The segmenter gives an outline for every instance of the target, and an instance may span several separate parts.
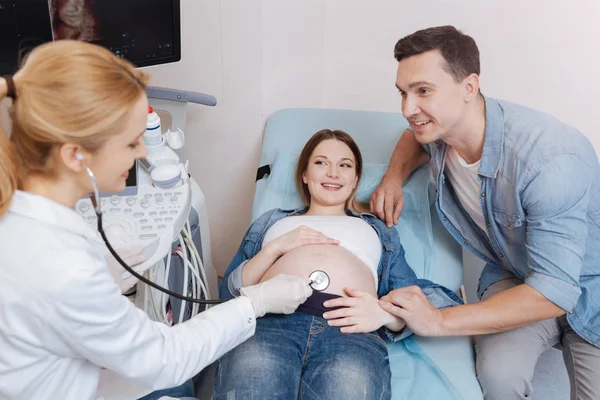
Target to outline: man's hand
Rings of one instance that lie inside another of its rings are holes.
[[[329,326],[339,326],[342,333],[366,333],[374,331],[385,325],[396,326],[397,321],[396,317],[388,313],[381,308],[378,303],[378,299],[367,293],[349,288],[344,288],[345,293],[350,297],[341,297],[324,302],[324,307],[345,307],[336,310],[325,312],[323,316],[328,322]]]
[[[388,168],[380,184],[371,196],[370,203],[371,212],[375,214],[391,228],[393,224],[397,224],[404,205],[402,186],[416,169],[428,162],[430,158],[429,154],[423,150],[420,143],[417,141],[413,132],[407,129],[403,133],[397,143],[388,165]]]
[[[411,286],[403,288],[396,289],[381,298],[379,304],[383,310],[404,320],[407,326],[412,329],[414,333],[423,336],[440,336],[444,335],[443,328],[443,313],[438,309],[433,307],[421,289],[417,286]]]
[[[384,176],[380,184],[373,193],[370,199],[370,206],[371,212],[378,216],[382,220],[390,227],[398,223],[404,203],[402,187],[402,184],[400,180],[396,178]]]

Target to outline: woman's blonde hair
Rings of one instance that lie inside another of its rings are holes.
[[[32,174],[51,177],[57,171],[50,153],[55,147],[67,143],[77,144],[92,153],[100,149],[111,136],[121,131],[126,117],[134,105],[145,92],[149,77],[144,72],[136,70],[132,64],[117,57],[102,47],[79,41],[64,40],[41,45],[31,52],[23,66],[14,77],[16,92],[11,111],[12,133],[10,138],[0,131],[0,216],[6,212],[15,191],[20,185],[24,176]],[[8,95],[8,82],[0,77],[0,101]]]
[[[363,162],[361,153],[356,143],[350,135],[344,131],[338,130],[323,129],[314,134],[308,141],[304,147],[299,157],[296,169],[296,185],[300,193],[301,199],[306,205],[310,205],[311,199],[311,195],[307,184],[304,183],[303,176],[307,169],[312,154],[317,146],[324,140],[332,139],[340,141],[347,145],[353,153],[355,160],[355,167],[357,179],[357,184],[347,200],[344,207],[358,213],[370,212],[368,205],[358,201],[356,195],[362,175]]]

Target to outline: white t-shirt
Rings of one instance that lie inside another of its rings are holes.
[[[480,203],[479,195],[481,188],[481,183],[478,176],[478,172],[480,167],[481,159],[472,164],[468,164],[451,146],[448,146],[446,155],[445,166],[446,173],[455,192],[461,204],[477,225],[487,234],[483,212]]]
[[[327,236],[340,241],[340,245],[348,250],[366,264],[373,274],[376,288],[378,287],[378,280],[377,271],[382,251],[382,247],[381,242],[377,233],[369,224],[360,218],[349,216],[323,216],[302,215],[283,218],[274,224],[265,234],[263,241],[263,247],[269,242],[281,236],[302,225],[307,226],[320,232]]]

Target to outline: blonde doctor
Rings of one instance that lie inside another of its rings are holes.
[[[154,390],[177,386],[189,379],[226,352],[253,336],[256,318],[268,313],[290,313],[312,293],[307,280],[289,276],[246,288],[243,296],[212,308],[184,323],[171,327],[152,321],[123,296],[113,276],[119,276],[122,270],[110,270],[105,259],[95,253],[91,241],[95,233],[73,209],[77,200],[93,189],[82,162],[94,172],[100,190],[118,192],[124,188],[128,171],[136,159],[147,154],[141,136],[145,129],[148,104],[145,92],[148,77],[105,49],[81,42],[61,41],[43,45],[34,50],[14,77],[0,78],[0,98],[13,97],[11,137],[0,131],[0,350],[0,399],[91,399],[95,397],[101,368],[105,368]]]

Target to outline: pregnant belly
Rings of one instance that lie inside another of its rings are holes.
[[[280,274],[288,274],[308,278],[311,273],[316,270],[323,270],[329,275],[330,285],[322,292],[344,296],[343,287],[354,288],[376,296],[376,291],[374,277],[369,268],[357,257],[343,247],[334,245],[308,245],[295,248],[278,259],[262,277],[261,282]]]

